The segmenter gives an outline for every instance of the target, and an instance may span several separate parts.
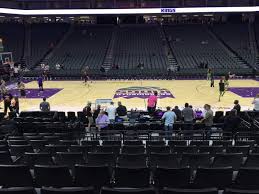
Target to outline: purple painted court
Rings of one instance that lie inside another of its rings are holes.
[[[229,90],[230,91],[240,96],[240,97],[247,98],[252,98],[256,96],[256,94],[259,94],[259,87],[233,87],[229,88]]]
[[[63,89],[57,88],[47,88],[42,92],[41,92],[37,89],[26,89],[26,97],[29,98],[42,98],[44,97],[49,98],[61,91]],[[20,93],[18,89],[14,89],[10,91],[12,95],[16,96],[20,96]]]

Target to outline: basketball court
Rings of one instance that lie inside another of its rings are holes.
[[[88,101],[92,102],[94,107],[95,99],[112,99],[115,103],[120,101],[127,106],[128,110],[138,108],[136,109],[146,110],[146,104],[148,95],[154,90],[158,90],[159,94],[158,108],[164,108],[169,105],[169,106],[173,107],[177,105],[181,108],[183,107],[185,102],[189,102],[196,109],[201,109],[205,103],[211,104],[213,109],[226,111],[232,108],[234,100],[239,100],[243,110],[252,110],[253,105],[251,103],[254,97],[259,91],[259,81],[253,80],[230,80],[230,91],[226,92],[226,93],[219,103],[218,100],[218,80],[215,80],[215,88],[211,88],[209,81],[203,80],[129,80],[124,80],[118,81],[109,80],[105,81],[94,81],[87,86],[81,81],[44,81],[44,90],[43,94],[38,91],[38,86],[36,81],[27,81],[26,85],[27,99],[20,99],[20,110],[23,111],[39,110],[39,104],[42,100],[42,97],[47,97],[51,106],[51,110],[64,111],[81,111]],[[16,88],[16,84],[8,86],[14,95],[18,95],[19,93]],[[0,107],[3,107],[3,103],[1,103]]]

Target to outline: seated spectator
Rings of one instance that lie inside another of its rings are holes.
[[[49,102],[46,102],[46,98],[44,96],[43,100],[44,101],[40,103],[40,110],[44,112],[46,112],[50,111],[50,106]]]
[[[241,122],[241,118],[238,116],[237,111],[236,109],[232,109],[229,114],[230,115],[227,115],[224,119],[224,130],[228,132],[235,132],[235,129],[236,131]]]
[[[241,111],[241,107],[238,100],[235,100],[234,103],[234,107],[232,108],[236,110],[238,115],[239,115],[240,111]]]
[[[204,123],[207,130],[211,130],[211,128],[213,125],[213,111],[211,110],[211,106],[209,104],[205,104],[204,106],[205,112],[206,112],[204,118],[200,121],[203,123]]]
[[[107,129],[108,126],[110,122],[109,117],[108,117],[106,112],[105,111],[101,111],[96,120],[96,124],[99,130],[103,130]]]
[[[121,118],[126,119],[127,117],[127,109],[124,105],[123,106],[121,102],[118,102],[118,106],[116,110],[117,115]]]

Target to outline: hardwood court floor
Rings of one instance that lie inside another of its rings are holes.
[[[51,106],[51,110],[66,111],[81,111],[88,101],[94,103],[96,99],[113,99],[114,96],[117,90],[124,88],[125,90],[129,87],[158,87],[166,90],[172,94],[175,98],[167,98],[159,99],[158,103],[158,107],[164,108],[168,105],[172,107],[176,105],[183,107],[185,102],[188,102],[196,108],[202,108],[205,103],[211,104],[214,110],[228,110],[232,108],[234,100],[239,100],[243,110],[252,109],[252,97],[242,97],[229,91],[226,93],[220,102],[218,102],[218,80],[215,80],[215,88],[210,88],[208,81],[204,80],[154,80],[132,81],[131,80],[115,81],[109,80],[111,81],[94,81],[87,86],[86,86],[80,81],[44,81],[44,88],[57,88],[61,89],[60,91],[48,98]],[[42,100],[40,95],[38,98],[34,98],[20,99],[20,111],[39,110],[39,104]],[[140,98],[133,98],[129,99],[123,98],[115,98],[114,102],[122,101],[128,108],[146,109],[146,99]],[[230,87],[243,87],[247,88],[250,87],[259,89],[259,82],[254,80],[230,80]],[[26,89],[37,88],[37,81],[32,81],[26,84]],[[150,90],[144,88],[139,90]],[[0,107],[3,107],[3,103],[1,103]],[[132,88],[128,89],[132,91]]]

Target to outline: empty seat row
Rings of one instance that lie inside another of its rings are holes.
[[[194,175],[190,168],[157,168],[153,170],[146,168],[125,168],[117,167],[113,169],[106,166],[94,166],[76,165],[73,174],[71,174],[68,167],[64,166],[55,166],[37,165],[34,169],[34,179],[32,176],[28,166],[18,165],[0,165],[0,186],[5,188],[12,187],[25,187],[29,186],[42,187],[70,187],[74,186],[81,187],[87,187],[92,186],[96,188],[100,188],[104,186],[122,187],[143,188],[153,185],[157,188],[161,189],[165,187],[172,187],[183,188],[187,187],[198,188],[208,188],[215,187],[221,189],[228,187],[232,187],[238,189],[259,189],[259,168],[240,168],[234,180],[232,180],[233,174],[233,170],[231,167],[219,168],[198,168],[196,173]]]

